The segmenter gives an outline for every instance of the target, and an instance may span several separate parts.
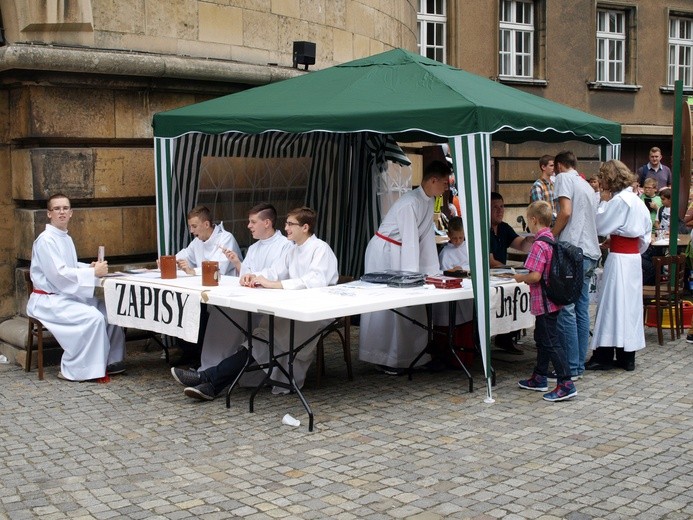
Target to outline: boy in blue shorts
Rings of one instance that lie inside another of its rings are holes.
[[[537,348],[537,362],[531,378],[517,382],[521,388],[536,391],[548,391],[547,377],[549,362],[553,363],[557,376],[557,385],[554,390],[543,395],[543,399],[549,401],[560,401],[570,399],[578,394],[570,375],[566,349],[559,343],[557,328],[558,313],[561,307],[546,297],[541,284],[541,277],[548,283],[550,266],[553,253],[553,246],[537,239],[544,236],[555,240],[549,227],[552,220],[552,207],[547,201],[536,201],[529,205],[527,212],[527,221],[530,231],[535,234],[535,239],[524,266],[530,273],[514,275],[515,281],[530,284],[530,312],[536,317],[534,337]]]

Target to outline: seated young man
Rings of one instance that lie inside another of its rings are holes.
[[[224,249],[224,253],[229,261],[233,264],[242,277],[245,273],[257,272],[270,267],[276,261],[282,258],[291,246],[290,242],[280,231],[275,229],[277,217],[277,212],[273,205],[266,203],[260,203],[249,210],[247,226],[256,242],[250,245],[246,255],[242,262],[235,251],[228,249]],[[200,371],[215,366],[238,350],[245,339],[245,331],[238,328],[218,309],[214,306],[208,306],[209,317],[202,346]],[[246,326],[246,312],[232,309],[223,309],[224,313],[229,316],[240,325]],[[253,328],[259,326],[261,314],[253,314]],[[173,377],[176,378],[175,368],[172,368]]]
[[[233,234],[225,230],[222,224],[214,225],[210,210],[205,206],[197,206],[187,213],[189,231],[194,237],[190,244],[176,254],[178,268],[191,275],[200,274],[201,266],[203,261],[217,261],[219,265],[219,272],[223,275],[237,276],[238,274],[235,263],[228,258],[224,251],[232,251],[238,260],[242,260],[241,250]],[[206,305],[202,305],[198,340],[194,343],[181,340],[177,342],[182,351],[181,357],[172,364],[178,365],[185,364],[196,367],[200,365],[201,350],[209,316]]]
[[[293,243],[285,255],[270,267],[255,273],[247,273],[241,277],[240,282],[243,286],[293,290],[334,285],[338,278],[338,265],[337,260],[329,245],[314,235],[315,213],[311,208],[303,207],[289,211],[285,226],[287,237]],[[211,400],[235,380],[247,361],[248,355],[247,345],[216,366],[200,372],[175,369],[173,378],[187,386],[183,392],[190,397],[202,400]],[[317,337],[295,356],[293,368],[294,379],[299,389],[303,386],[308,368],[313,361]],[[290,331],[290,321],[278,317],[274,322],[275,355],[289,351]],[[300,345],[327,324],[324,320],[315,322],[295,322],[294,345]],[[257,341],[253,343],[253,356],[258,363],[265,363],[269,360],[267,346]],[[269,337],[269,320],[265,314],[257,328],[253,331],[253,335],[267,341]],[[286,384],[288,380],[278,368],[272,372],[272,380]],[[283,356],[279,362],[288,373],[288,356]],[[289,389],[279,386],[273,388],[273,393],[288,393]]]
[[[70,201],[65,195],[55,194],[49,198],[47,205],[49,223],[33,244],[30,274],[34,288],[27,305],[27,315],[41,321],[56,339],[64,351],[61,360],[61,369],[57,377],[65,380],[76,381],[98,380],[107,375],[124,372],[125,337],[123,328],[107,324],[105,303],[94,298],[94,289],[100,278],[109,272],[106,260],[93,262],[89,265],[78,261],[75,246],[68,232],[68,225],[72,215]]]

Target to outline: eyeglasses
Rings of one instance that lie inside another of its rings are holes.
[[[71,207],[69,206],[66,206],[62,207],[55,207],[47,211],[61,212],[62,211],[67,212],[71,210]]]
[[[297,222],[294,222],[286,221],[285,225],[288,226],[299,226],[302,225]]]

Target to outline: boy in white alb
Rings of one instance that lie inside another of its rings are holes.
[[[470,267],[469,260],[467,243],[465,237],[463,227],[463,220],[459,217],[452,217],[448,224],[448,234],[449,242],[444,246],[439,254],[440,268],[443,271],[457,271],[461,270],[468,271]],[[455,323],[459,325],[473,320],[473,300],[468,300],[461,300],[457,302],[457,307]],[[435,304],[433,307],[433,315],[434,325],[439,326],[448,326],[448,304]]]
[[[468,249],[464,234],[462,218],[458,217],[454,217],[450,219],[448,226],[448,235],[449,241],[441,251],[439,255],[440,266],[442,271],[453,270],[469,270],[469,260]]]
[[[87,264],[78,262],[75,247],[67,228],[72,215],[70,200],[62,194],[56,194],[49,198],[47,206],[49,223],[33,244],[30,274],[34,288],[27,305],[27,315],[41,321],[57,340],[63,350],[59,378],[72,381],[98,380],[109,374],[123,373],[124,369],[125,337],[123,328],[107,324],[105,304],[94,297],[94,288],[99,284],[100,278],[108,273],[107,261],[98,261]]]
[[[279,231],[275,229],[277,214],[276,209],[271,204],[261,203],[250,209],[248,216],[248,228],[256,242],[251,244],[242,262],[235,251],[225,248],[223,252],[240,277],[247,273],[258,272],[269,267],[276,261],[282,258],[291,246],[291,242]],[[221,311],[213,306],[209,306],[209,318],[202,346],[200,371],[215,366],[238,350],[246,338],[244,332],[231,323]],[[223,309],[226,314],[243,327],[247,326],[245,311]],[[180,369],[173,367],[172,372],[175,379],[183,384]],[[253,329],[259,325],[261,315],[257,314],[253,316]]]

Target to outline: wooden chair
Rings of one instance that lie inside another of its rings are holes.
[[[28,316],[28,330],[26,348],[26,373],[31,370],[32,355],[34,339],[35,337],[37,341],[37,356],[38,376],[39,380],[44,380],[43,355],[43,333],[47,330],[39,320]],[[30,298],[33,291],[33,284],[30,277],[30,270],[24,271],[25,284],[27,288],[27,293]]]
[[[353,378],[350,338],[350,325],[351,317],[347,316],[338,319],[325,329],[319,337],[316,350],[317,359],[316,362],[316,387],[320,388],[321,382],[321,378],[325,373],[324,350],[324,340],[330,333],[336,333],[341,341],[343,350],[343,354],[347,369],[348,380],[352,382]],[[338,280],[337,284],[341,284],[351,282],[355,278],[348,276],[340,276]]]
[[[684,254],[673,256],[657,256],[653,258],[655,273],[655,284],[651,286],[643,286],[643,294],[644,312],[647,313],[647,305],[655,304],[656,322],[659,344],[663,346],[663,337],[662,324],[665,308],[669,314],[671,339],[680,338],[684,331],[683,314],[683,299],[686,258]]]

